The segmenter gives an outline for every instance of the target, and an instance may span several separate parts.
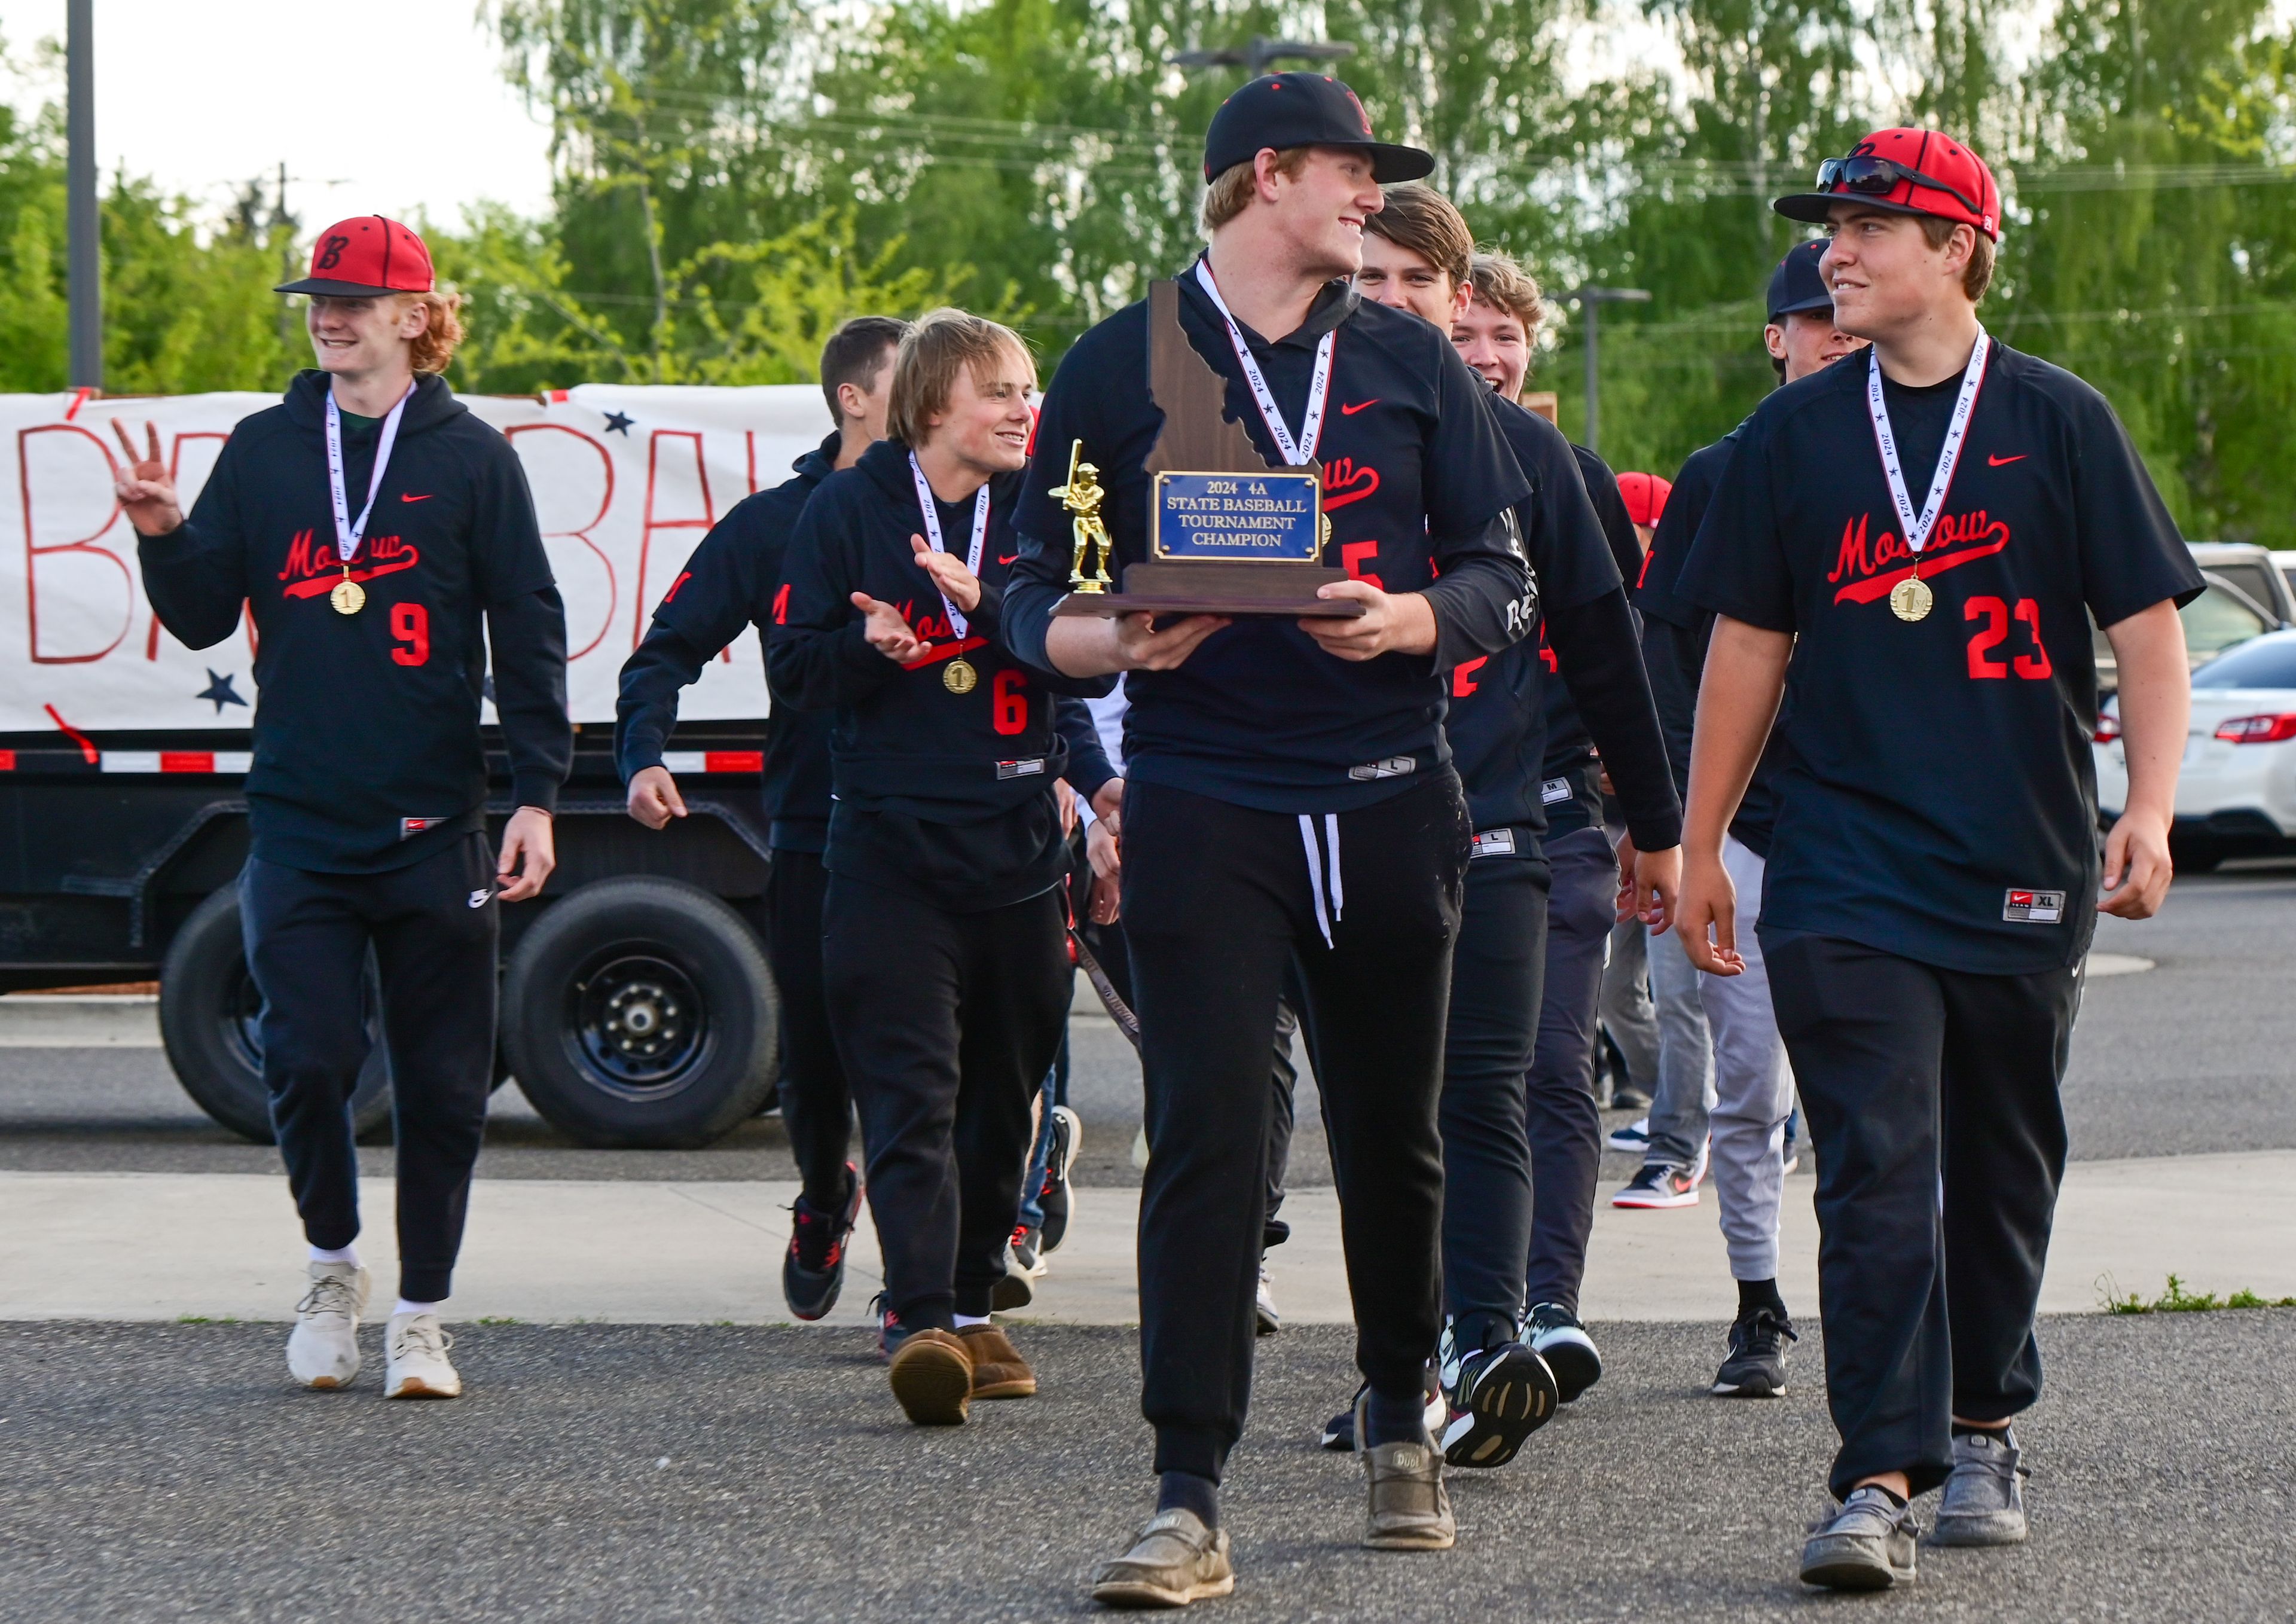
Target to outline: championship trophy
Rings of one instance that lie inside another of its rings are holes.
[[[1321,464],[1270,465],[1242,427],[1225,414],[1226,383],[1196,352],[1179,324],[1177,284],[1163,279],[1150,288],[1150,389],[1165,421],[1143,468],[1151,475],[1148,559],[1124,568],[1120,591],[1108,591],[1109,536],[1098,510],[1104,495],[1078,441],[1071,447],[1069,483],[1053,491],[1071,513],[1075,548],[1070,593],[1052,611],[1055,616],[1186,615],[1357,618],[1365,611],[1360,602],[1316,597],[1319,586],[1347,578],[1345,571],[1320,562],[1330,524],[1321,511]]]

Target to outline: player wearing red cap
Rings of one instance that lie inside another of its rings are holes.
[[[251,619],[260,691],[247,791],[251,847],[239,888],[250,968],[264,999],[258,1035],[273,1120],[310,1250],[308,1284],[287,1349],[291,1374],[311,1389],[348,1388],[361,1365],[357,1333],[370,1285],[357,1256],[357,1170],[348,1104],[371,1046],[362,996],[370,956],[379,973],[394,1102],[400,1296],[386,1333],[386,1397],[455,1397],[461,1390],[438,1312],[448,1292],[494,1074],[498,904],[534,897],[553,869],[552,813],[572,750],[565,700],[565,622],[521,465],[504,438],[466,411],[440,377],[461,335],[454,299],[438,292],[421,237],[396,221],[365,216],[332,226],[315,243],[309,276],[279,290],[311,296],[307,322],[318,367],[297,375],[281,404],[237,424],[186,520],[153,431],[116,490],[136,530],[145,591],[168,631],[195,649],[217,644]],[[497,857],[488,852],[481,698],[489,671],[514,805]]]
[[[1717,616],[1698,708],[1679,933],[1698,967],[1725,976],[1742,969],[1723,837],[1777,715],[1785,753],[1759,927],[1778,1021],[1801,1092],[1817,1157],[1821,1294],[1829,1405],[1841,1440],[1828,1485],[1841,1505],[1803,1546],[1801,1578],[1828,1588],[1881,1589],[1915,1577],[1914,1496],[1944,1484],[1937,1538],[1945,1544],[2009,1544],[2027,1535],[2012,1420],[2039,1397],[2035,1311],[2067,1141],[2059,1091],[2096,911],[2140,919],[2157,910],[2171,878],[2167,836],[2190,701],[2178,603],[2201,591],[2200,575],[2122,427],[2103,398],[2070,373],[1992,341],[1979,320],[2001,212],[1993,176],[1966,147],[1932,131],[1884,130],[1821,167],[1815,192],[1777,201],[1779,212],[1833,227],[1822,264],[1840,330],[1872,340],[1870,351],[1779,389],[1745,422],[1682,574],[1680,595]],[[2090,739],[2097,711],[2091,615],[2115,650],[2130,779],[2126,809],[2099,854]]]

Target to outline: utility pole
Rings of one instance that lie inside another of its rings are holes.
[[[1650,291],[1584,285],[1561,295],[1564,300],[1579,304],[1585,326],[1584,370],[1586,401],[1584,443],[1587,450],[1599,453],[1599,308],[1605,303],[1648,302],[1653,298]]]
[[[102,389],[103,346],[99,211],[94,127],[93,42],[93,0],[68,0],[67,58],[67,140],[69,339],[70,381],[74,388]]]
[[[1288,59],[1315,62],[1340,60],[1353,54],[1357,47],[1349,43],[1305,42],[1254,37],[1246,46],[1190,50],[1167,58],[1168,64],[1189,68],[1241,66],[1246,69],[1248,80],[1268,72],[1276,62]]]

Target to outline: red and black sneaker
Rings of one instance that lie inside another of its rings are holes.
[[[783,1282],[785,1300],[791,1313],[801,1321],[816,1321],[832,1310],[841,1289],[846,1246],[857,1217],[864,1191],[857,1169],[849,1162],[847,1167],[850,1193],[840,1213],[824,1213],[813,1207],[800,1193],[792,1206],[793,1233],[783,1261]]]

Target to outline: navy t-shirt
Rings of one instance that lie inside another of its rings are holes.
[[[1445,333],[1411,313],[1363,301],[1346,283],[1332,283],[1318,297],[1299,331],[1275,340],[1244,331],[1288,428],[1300,428],[1319,338],[1335,332],[1329,402],[1317,449],[1330,530],[1323,562],[1394,593],[1425,592],[1435,606],[1439,640],[1433,657],[1390,652],[1365,662],[1325,653],[1292,619],[1245,618],[1209,637],[1178,669],[1129,673],[1125,746],[1128,776],[1277,813],[1347,811],[1404,791],[1450,759],[1442,725],[1452,667],[1505,648],[1528,630],[1529,577],[1510,525],[1496,523],[1529,490],[1482,401],[1488,386],[1461,362]],[[1038,418],[1036,460],[1016,521],[1022,550],[1009,590],[1006,638],[1020,658],[1049,673],[1044,642],[1051,609],[1066,593],[1072,554],[1070,515],[1048,490],[1062,482],[1074,442],[1100,471],[1114,575],[1146,556],[1151,480],[1143,468],[1164,421],[1148,390],[1149,322],[1144,301],[1087,331],[1062,360]],[[1191,273],[1179,278],[1179,320],[1194,349],[1227,383],[1226,409],[1272,464],[1279,460],[1219,316]]]
[[[1691,455],[1677,475],[1644,562],[1634,603],[1645,619],[1644,653],[1678,789],[1685,799],[1696,700],[1715,615],[1683,600],[1677,589],[1682,569],[1736,441],[1736,431]],[[1784,729],[1775,727],[1730,826],[1730,833],[1759,856],[1768,856],[1775,822],[1775,782],[1783,757]]]
[[[1920,564],[1935,607],[1918,623],[1898,619],[1887,596],[1912,570],[1867,413],[1867,365],[1853,358],[1780,389],[1742,426],[1677,588],[1687,603],[1796,639],[1781,723],[1789,750],[1763,898],[1762,932],[1829,935],[1954,970],[2024,974],[2076,964],[2091,940],[2101,867],[2091,747],[2098,697],[2087,615],[2107,627],[2164,600],[2186,601],[2202,588],[2200,575],[2123,428],[2102,395],[2067,371],[1996,344],[1976,402],[1957,472]],[[1914,501],[1925,496],[1956,379],[1933,390],[1885,390]]]

